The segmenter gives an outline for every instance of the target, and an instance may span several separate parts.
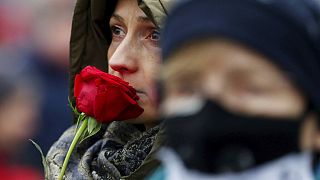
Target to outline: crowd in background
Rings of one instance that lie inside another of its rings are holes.
[[[52,144],[71,123],[71,114],[68,105],[68,67],[69,43],[71,28],[72,14],[75,3],[74,0],[69,1],[61,0],[32,0],[28,1],[14,0],[2,0],[0,3],[0,130],[0,174],[1,178],[7,177],[7,179],[19,179],[19,177],[13,177],[18,168],[22,174],[34,180],[36,175],[43,176],[42,171],[41,157],[39,152],[35,148],[27,139],[32,139],[40,145],[45,154]]]

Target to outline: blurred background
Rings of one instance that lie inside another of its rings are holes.
[[[68,65],[69,43],[73,10],[76,0],[0,0],[0,177],[6,179],[20,179],[18,174],[25,179],[42,179],[43,173],[40,154],[36,149],[27,139],[31,139],[40,145],[45,155],[50,147],[66,128],[71,125],[71,112],[68,106]]]

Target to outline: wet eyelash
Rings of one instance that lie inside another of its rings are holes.
[[[152,39],[152,37],[154,34],[155,32],[158,36],[158,39],[154,41],[159,41],[161,37],[160,32],[160,31],[156,29],[151,32],[153,33],[149,33],[151,34],[147,37],[151,39]]]
[[[120,36],[118,37],[123,36],[125,35],[125,32],[121,26],[113,25],[111,26],[110,27],[111,33],[113,37],[115,37]],[[121,34],[122,33],[124,34]]]
[[[111,33],[112,32],[113,32],[118,29],[122,29],[120,27],[116,26],[110,26]]]

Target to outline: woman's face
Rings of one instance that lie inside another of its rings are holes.
[[[230,111],[236,113],[252,116],[277,117],[296,118],[304,112],[305,108],[305,99],[302,94],[279,68],[264,57],[238,44],[232,42],[221,40],[213,40],[191,44],[183,48],[170,58],[165,68],[164,76],[166,89],[166,98],[164,102],[164,113],[170,114],[173,106],[182,108],[190,106],[186,100],[182,101],[181,100],[196,96],[203,96],[215,101]]]
[[[129,0],[119,0],[114,12],[109,22],[112,34],[112,41],[108,50],[109,68],[110,73],[119,77],[128,82],[136,89],[140,99],[138,103],[144,109],[144,113],[134,122],[138,123],[151,123],[157,117],[156,102],[155,87],[154,83],[157,72],[160,65],[160,49],[158,45],[159,38],[159,33],[157,28],[138,6],[137,1]]]

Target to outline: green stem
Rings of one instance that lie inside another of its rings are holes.
[[[58,178],[58,180],[62,180],[67,167],[67,165],[69,161],[71,155],[81,136],[85,131],[87,128],[88,122],[88,118],[85,118],[85,119],[79,129],[76,133],[76,134],[70,146],[64,161],[60,174]]]

